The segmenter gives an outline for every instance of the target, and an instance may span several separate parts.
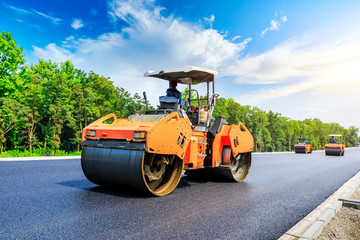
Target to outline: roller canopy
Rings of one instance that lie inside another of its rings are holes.
[[[343,135],[339,134],[330,134],[329,137],[333,136],[336,137],[341,137]]]
[[[210,82],[214,81],[214,75],[217,75],[217,71],[210,70],[208,69],[191,66],[186,66],[185,68],[171,69],[164,70],[158,71],[148,71],[144,73],[145,78],[146,77],[154,77],[159,78],[170,81],[177,81],[178,83],[189,84],[193,85],[196,84],[206,82]]]

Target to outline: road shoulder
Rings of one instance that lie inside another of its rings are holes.
[[[278,239],[280,240],[288,240],[299,239],[304,240],[313,239],[320,235],[322,231],[326,225],[335,215],[341,209],[343,202],[338,199],[347,199],[351,197],[355,191],[360,185],[360,172],[359,172],[344,184],[334,193],[316,208],[301,220]]]

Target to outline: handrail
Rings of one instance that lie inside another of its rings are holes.
[[[103,122],[111,118],[115,119],[114,120],[113,123],[115,123],[117,119],[117,117],[114,113],[110,113],[112,114],[109,114],[95,121],[88,126],[96,125],[100,125],[104,123]]]
[[[190,89],[186,91],[186,94],[183,100],[183,104],[184,102],[185,104],[185,101],[189,93],[190,100],[191,98],[191,91],[192,91],[196,92],[197,96],[198,104],[198,113],[197,126],[200,122],[200,99],[198,91],[194,89]],[[183,109],[184,104],[183,105],[182,107],[181,105],[181,109]],[[192,101],[189,101],[189,105],[190,103]]]
[[[207,122],[207,126],[209,127],[211,116],[212,118],[213,111],[216,103],[216,99],[219,95],[220,94],[215,94],[215,92],[211,98],[210,108],[209,111],[210,109],[209,116]]]

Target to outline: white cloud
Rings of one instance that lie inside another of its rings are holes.
[[[56,44],[52,43],[47,45],[44,49],[34,46],[33,45],[34,53],[35,55],[40,58],[44,59],[50,59],[55,62],[63,62],[67,60],[72,60],[74,64],[80,64],[82,61],[69,50],[59,47]],[[49,58],[49,54],[51,54],[51,57]]]
[[[71,25],[71,27],[75,29],[76,30],[77,30],[83,27],[84,25],[82,20],[80,19],[74,19]]]
[[[71,35],[71,36],[66,37],[65,40],[66,41],[70,41],[75,39],[74,36]]]
[[[270,23],[270,27],[267,28],[263,30],[261,34],[259,35],[262,37],[269,31],[278,31],[279,29],[280,23],[276,20],[271,20]]]
[[[19,14],[28,15],[34,14],[32,12],[27,10],[16,7],[8,4],[4,2],[2,3],[4,7],[12,10]]]
[[[360,41],[358,37],[343,36],[342,41],[331,41],[315,46],[311,46],[311,40],[307,41],[299,37],[295,40],[288,41],[265,53],[255,56],[248,56],[237,61],[229,70],[239,83],[268,84],[254,90],[235,99],[243,104],[261,106],[267,109],[277,110],[287,116],[297,119],[312,118],[317,117],[324,121],[339,122],[348,125],[356,125],[356,119],[360,119],[360,113],[357,109],[356,103],[360,102],[360,59]],[[318,108],[323,110],[316,112],[306,110],[310,108]]]
[[[230,40],[234,42],[235,41],[238,39],[239,39],[243,36],[239,35],[234,37]]]
[[[154,10],[153,12],[155,16],[160,16],[160,12],[163,10],[165,10],[165,8],[163,7],[156,6],[155,5]]]
[[[210,28],[212,28],[212,25],[215,20],[215,16],[213,14],[209,17],[205,17],[204,20],[205,21],[210,25]]]
[[[35,10],[33,9],[32,9],[35,13],[51,21],[52,23],[57,24],[61,22],[62,20],[62,19],[54,17],[51,16]]]
[[[269,30],[272,30],[275,31],[273,30],[278,31],[279,29],[280,23],[279,22],[275,20],[271,20],[270,22],[270,26]]]
[[[345,42],[331,41],[315,46],[311,46],[311,39],[306,40],[306,37],[298,37],[295,38],[279,45],[271,50],[255,56],[247,56],[237,61],[231,66],[228,71],[239,77],[238,82],[249,82],[249,78],[253,84],[268,84],[288,82],[295,78],[314,78],[315,82],[321,81],[320,78],[333,79],[336,73],[336,77],[345,76],[349,74],[354,77],[359,75],[359,71],[355,67],[360,61],[360,52],[359,41],[352,39]]]
[[[219,77],[229,77],[235,81],[227,88],[231,90],[241,89],[245,84],[257,84],[257,90],[249,91],[243,95],[231,95],[225,92],[224,97],[233,97],[242,104],[257,105],[264,108],[280,112],[284,115],[295,119],[312,118],[317,117],[324,121],[331,121],[345,122],[355,118],[360,119],[360,111],[350,107],[346,108],[351,114],[346,114],[344,106],[350,102],[360,102],[359,96],[360,88],[360,41],[358,37],[343,36],[315,46],[311,38],[306,35],[300,35],[283,43],[265,52],[255,55],[248,54],[243,58],[241,52],[252,39],[248,38],[238,43],[233,42],[239,38],[230,39],[215,29],[201,27],[201,23],[191,23],[172,16],[165,17],[162,13],[165,9],[154,5],[154,1],[120,1],[116,0],[109,3],[109,13],[115,25],[119,22],[126,22],[127,26],[116,33],[105,33],[94,39],[68,37],[62,45],[50,44],[44,48],[34,47],[34,54],[39,57],[56,61],[71,60],[77,67],[88,71],[92,70],[105,76],[110,76],[115,85],[124,88],[132,93],[146,91],[152,105],[156,106],[158,102],[158,96],[163,94],[167,86],[166,81],[157,80],[152,78],[144,79],[142,74],[147,70],[157,70],[192,65],[219,70]],[[280,20],[273,20],[270,24],[267,31],[277,31],[281,25]],[[343,116],[332,114],[334,105]],[[314,113],[314,109],[324,109],[317,112],[318,116],[308,114]],[[281,23],[286,22],[283,17]],[[293,104],[299,104],[296,108]]]
[[[217,69],[232,63],[251,40],[250,37],[239,43],[234,43],[216,30],[204,28],[198,23],[191,23],[169,16],[165,18],[162,14],[163,8],[153,5],[153,1],[111,1],[109,5],[109,14],[116,25],[118,21],[125,21],[129,25],[116,33],[105,33],[94,39],[85,38],[65,40],[62,45],[50,44],[44,48],[34,47],[34,54],[42,58],[60,61],[70,59],[80,68],[97,72],[111,77],[115,84],[133,92],[143,92],[143,86],[132,84],[137,80],[149,83],[154,90],[167,82],[143,78],[143,73],[147,70],[193,65]],[[152,99],[155,106],[158,101],[157,97]],[[214,17],[210,17],[210,21],[214,20]]]
[[[43,17],[51,21],[52,23],[57,24],[61,22],[62,20],[62,19],[54,17],[51,16],[38,11],[33,9],[29,10],[23,9],[7,4],[4,2],[3,1],[3,6],[14,11],[15,12],[19,14],[26,15],[38,15]],[[18,18],[17,20],[19,21]],[[22,20],[21,22],[23,22]]]
[[[287,22],[287,16],[283,15],[279,18],[279,16],[277,12],[276,11],[274,15],[277,19],[272,19],[269,24],[270,26],[266,28],[261,32],[260,37],[264,37],[265,34],[269,31],[278,31],[281,24],[280,25],[280,21],[283,23]],[[278,18],[279,20],[277,20]]]
[[[301,83],[289,86],[272,88],[270,89],[257,90],[257,91],[250,94],[247,94],[237,98],[238,101],[243,103],[247,102],[251,102],[251,105],[258,105],[272,99],[277,98],[282,98],[287,97],[294,94],[303,92],[314,88],[315,87],[307,82],[303,82]]]
[[[76,38],[75,37],[71,35],[67,37],[66,37],[64,41],[62,41],[63,47],[63,48],[70,47],[71,49],[71,45],[72,41]]]

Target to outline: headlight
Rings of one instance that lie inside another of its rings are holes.
[[[134,132],[134,138],[137,139],[145,139],[146,135],[146,132]]]
[[[91,137],[95,137],[96,133],[95,130],[87,130],[86,135]]]

